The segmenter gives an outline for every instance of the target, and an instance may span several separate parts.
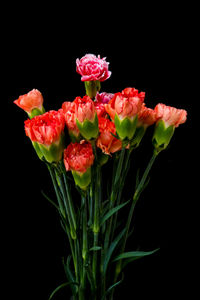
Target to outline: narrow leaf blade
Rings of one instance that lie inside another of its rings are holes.
[[[115,283],[109,287],[104,295],[101,300],[104,300],[105,298],[113,289],[114,288],[120,284],[120,282],[121,284],[124,278],[124,274],[122,274],[122,279]]]
[[[125,233],[126,232],[126,228],[124,228],[111,244],[108,250],[104,260],[103,271],[105,275],[108,265],[109,262],[113,252],[121,239]]]
[[[105,214],[101,221],[100,225],[101,227],[104,223],[106,221],[114,214],[122,208],[127,204],[131,201],[130,200],[126,202],[117,206],[112,209],[107,213]]]
[[[63,283],[56,288],[51,294],[49,298],[49,300],[51,300],[56,293],[61,289],[71,284],[71,282],[65,282],[67,283]]]
[[[138,251],[126,252],[121,254],[116,257],[115,258],[113,261],[113,262],[116,261],[123,259],[136,258],[138,258],[150,255],[158,251],[161,248],[157,248],[157,249],[150,251]]]
[[[41,194],[55,207],[58,211],[60,211],[59,207],[55,204],[55,202],[48,197],[44,192],[45,191],[41,190]]]
[[[102,249],[102,247],[100,246],[95,246],[91,248],[90,247],[89,251],[97,251]]]

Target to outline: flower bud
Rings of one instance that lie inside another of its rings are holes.
[[[99,132],[98,127],[98,119],[94,104],[94,102],[87,96],[82,97],[84,98],[78,97],[74,100],[75,106],[75,112],[76,124],[82,136],[87,140],[89,140],[97,137]]]
[[[167,147],[173,135],[175,128],[186,121],[187,116],[187,112],[185,110],[181,109],[176,109],[176,108],[159,103],[154,109],[156,113],[156,117],[158,120],[155,129],[152,141],[155,148],[155,151],[158,153],[163,150]]]
[[[64,148],[64,131],[65,121],[63,116],[60,112],[54,111],[50,111],[35,117],[30,120],[25,120],[25,132],[27,136],[31,139],[33,146],[40,159],[44,158],[48,163],[56,162],[61,161]]]
[[[29,117],[32,118],[38,115],[40,115],[44,113],[45,111],[43,105],[43,97],[41,93],[37,89],[33,89],[33,90],[26,94],[21,96],[16,100],[13,102],[17,105],[25,111],[26,111]]]

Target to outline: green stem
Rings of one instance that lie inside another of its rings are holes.
[[[85,299],[84,294],[85,294],[86,284],[86,268],[88,251],[88,247],[87,228],[87,201],[86,196],[82,195],[82,204],[83,208],[82,219],[82,256],[83,260],[82,269],[82,273],[80,285],[80,295],[79,300],[81,300]]]
[[[124,252],[127,240],[131,222],[133,215],[133,214],[135,207],[136,204],[142,191],[144,185],[146,181],[148,175],[151,169],[157,155],[158,154],[154,153],[151,158],[139,183],[137,187],[133,196],[133,199],[131,207],[129,213],[126,225],[126,231],[121,249],[121,253],[123,253]],[[115,275],[114,280],[115,283],[117,279],[119,274],[120,274],[122,265],[122,260],[119,260],[116,265]]]
[[[110,204],[109,209],[112,209],[114,206],[115,201],[117,197],[120,187],[119,182],[122,170],[125,153],[126,148],[125,150],[124,146],[121,151],[118,165],[116,170],[115,177],[113,183],[113,187],[111,193],[110,200]],[[104,250],[108,249],[109,244],[110,240],[111,231],[113,220],[113,216],[108,220],[108,224],[105,236],[104,246]]]
[[[69,207],[72,220],[73,224],[73,225],[76,231],[76,216],[74,207],[71,194],[69,187],[68,180],[66,175],[66,171],[64,171],[63,175],[65,187],[67,195],[67,196],[69,203]]]
[[[122,171],[122,174],[120,180],[120,188],[121,186],[119,193],[118,193],[116,202],[116,206],[120,205],[121,201],[121,197],[123,189],[125,182],[126,177],[129,169],[130,157],[131,154],[133,149],[129,149],[125,158],[125,162],[124,167]],[[113,240],[116,227],[117,223],[118,213],[117,211],[114,217],[112,229],[111,236],[111,240]]]
[[[98,246],[98,242],[100,226],[99,214],[100,212],[100,187],[101,189],[100,182],[100,170],[101,170],[100,166],[96,165],[96,171],[95,186],[94,205],[94,215],[93,234],[93,247],[94,247]],[[97,251],[93,251],[93,259],[92,268],[95,285],[95,288],[97,288]]]
[[[80,254],[79,243],[78,239],[76,239],[74,240],[75,256],[75,270],[76,282],[80,283],[80,271],[81,267],[80,260]],[[80,291],[80,286],[79,289]]]
[[[89,215],[88,226],[90,227],[93,223],[93,210],[94,206],[93,199],[93,181],[92,181],[88,190],[88,199]]]
[[[52,167],[50,166],[52,165],[46,164],[47,167],[49,171],[53,184],[56,195],[58,202],[61,213],[64,218],[66,217],[65,212],[65,211],[62,199],[60,195],[59,189],[57,183],[55,175]]]
[[[92,99],[94,99],[96,95],[96,93],[100,91],[101,87],[101,85],[100,81],[96,80],[97,81],[86,81],[84,82],[85,86],[86,94]]]
[[[53,184],[56,195],[58,202],[60,210],[61,218],[62,222],[63,221],[66,231],[70,246],[73,260],[74,266],[74,268],[76,268],[75,255],[74,251],[73,242],[71,236],[70,231],[66,218],[65,210],[64,205],[62,199],[60,195],[60,190],[59,192],[58,184],[56,179],[56,175],[54,172],[53,168],[48,164],[46,164],[50,174]]]
[[[59,185],[61,192],[63,196],[64,203],[66,212],[70,226],[70,230],[72,238],[72,239],[76,239],[76,223],[74,223],[74,218],[70,205],[70,199],[67,191],[67,187],[63,182],[63,177],[61,172],[60,174],[60,171],[56,169],[56,171],[57,177],[59,181]]]

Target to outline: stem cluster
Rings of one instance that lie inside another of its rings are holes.
[[[146,183],[148,175],[157,155],[153,155],[140,181],[138,181],[132,200],[125,203],[122,200],[122,193],[126,177],[129,169],[132,150],[124,147],[114,157],[112,182],[110,188],[107,200],[103,202],[102,185],[102,168],[98,162],[98,156],[97,152],[95,162],[92,168],[92,182],[86,191],[78,190],[81,196],[81,203],[76,202],[72,196],[68,177],[65,168],[61,162],[55,165],[51,164],[47,164],[56,194],[58,205],[55,205],[59,211],[62,225],[67,235],[71,252],[64,264],[65,272],[67,277],[68,283],[61,286],[63,287],[69,284],[71,288],[73,296],[75,300],[112,300],[115,287],[123,280],[119,280],[119,276],[122,272],[123,268],[123,258],[113,262],[113,257],[124,253],[135,206]],[[128,217],[123,227],[118,224],[119,218],[119,210],[129,202],[130,207]]]

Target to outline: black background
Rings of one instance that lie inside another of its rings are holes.
[[[178,108],[185,108],[188,112],[188,122],[177,129],[168,149],[159,155],[151,173],[151,182],[138,203],[134,216],[135,232],[127,247],[130,251],[139,246],[141,250],[150,250],[160,247],[160,251],[155,255],[138,261],[127,267],[123,285],[117,289],[116,299],[139,299],[146,296],[158,299],[193,292],[188,280],[192,277],[194,243],[191,237],[193,229],[191,212],[194,208],[194,200],[191,196],[192,185],[191,180],[192,173],[191,142],[193,131],[192,107],[196,100],[188,85],[190,74],[187,69],[193,57],[189,51],[194,44],[192,25],[195,26],[195,16],[188,26],[188,19],[195,11],[185,7],[164,6],[133,6],[120,4],[108,8],[105,4],[95,6],[83,5],[66,9],[48,4],[45,8],[33,4],[20,14],[12,7],[5,22],[7,30],[3,30],[2,65],[4,100],[8,103],[7,119],[4,123],[7,129],[9,149],[6,150],[6,172],[4,189],[6,190],[2,213],[5,253],[2,257],[6,267],[7,299],[10,299],[10,293],[21,299],[47,299],[52,290],[65,280],[61,261],[61,257],[66,255],[68,250],[64,234],[60,226],[58,216],[54,209],[41,195],[41,189],[53,196],[50,178],[44,165],[38,160],[24,131],[24,121],[27,115],[12,102],[33,88],[39,89],[43,93],[45,110],[59,109],[64,101],[72,101],[75,97],[84,95],[84,87],[75,69],[75,60],[88,53],[99,54],[110,62],[111,78],[102,84],[102,91],[117,92],[129,86],[146,92],[146,105],[153,108],[159,101]],[[127,183],[127,189],[131,189],[134,183],[134,167],[145,168],[152,152],[151,141],[152,131],[148,130],[140,149],[136,153]],[[60,293],[57,299],[69,299],[68,295]]]

